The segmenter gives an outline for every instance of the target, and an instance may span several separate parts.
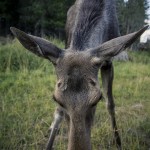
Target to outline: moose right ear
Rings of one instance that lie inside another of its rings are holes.
[[[104,43],[98,47],[96,48],[94,48],[90,50],[92,54],[97,56],[99,58],[103,58],[103,60],[106,60],[112,58],[114,56],[115,56],[124,50],[128,47],[139,38],[142,34],[149,26],[146,26],[144,27],[138,31],[133,33],[128,34],[123,36],[118,37]]]
[[[38,37],[27,34],[24,32],[16,28],[12,27],[10,29],[11,31],[17,38],[24,47],[33,53],[41,57],[43,57],[47,59],[48,59],[55,64],[57,59],[58,59],[63,52],[64,51],[54,45],[48,41]]]

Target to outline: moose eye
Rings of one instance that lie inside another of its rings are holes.
[[[102,63],[95,63],[95,65],[94,66],[98,68],[100,68],[101,64]]]
[[[96,84],[96,82],[94,80],[90,79],[89,78],[89,83],[93,86],[97,85]]]

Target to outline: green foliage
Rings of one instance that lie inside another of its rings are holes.
[[[56,106],[52,99],[52,96],[56,80],[55,72],[53,66],[49,62],[31,54],[26,50],[15,40],[12,42],[4,46],[0,46],[0,112],[0,150],[34,150],[32,149],[40,150],[45,149],[45,146],[48,139],[48,130],[53,118],[53,113]],[[131,60],[130,62],[114,62],[114,69],[115,73],[113,90],[116,106],[116,117],[123,144],[123,150],[129,149],[134,150],[147,150],[150,146],[150,105],[149,101],[150,97],[149,93],[150,89],[150,72],[149,68],[150,60],[150,53],[146,52],[130,52]],[[112,140],[112,131],[108,113],[105,107],[105,102],[103,101],[97,105],[96,117],[92,131],[92,145],[94,150],[101,149],[116,149]],[[65,150],[67,146],[67,127],[65,122],[64,122],[54,144],[56,150]],[[51,40],[60,47],[63,47],[63,43],[58,40]]]
[[[14,21],[17,21],[18,17],[18,12],[17,12],[19,0],[12,0],[14,1],[10,0],[3,0],[5,1],[0,1],[0,17],[5,17],[11,21],[14,19]]]
[[[66,15],[66,10],[64,2],[60,1],[62,0],[51,1],[53,0],[48,0],[30,1],[29,0],[25,2],[22,2],[22,6],[23,6],[20,10],[21,16],[27,19],[21,19],[20,21],[24,23],[26,22],[30,22],[36,29],[39,25],[39,27],[44,28],[52,27],[55,28],[64,28],[65,21]],[[31,14],[33,15],[30,15]]]
[[[24,0],[26,1],[20,0],[2,0],[4,1],[0,1],[0,18],[1,20],[1,16],[4,20],[4,21],[1,26],[1,22],[0,20],[0,25],[2,29],[0,31],[0,35],[6,35],[10,32],[9,27],[11,26],[15,26],[27,32],[31,32],[32,34],[41,36],[48,35],[52,35],[56,34],[58,36],[59,33],[63,33],[65,25],[66,20],[67,12],[70,7],[75,1],[76,0],[37,0]],[[118,14],[119,22],[121,33],[122,35],[128,33],[132,32],[138,29],[143,26],[144,22],[144,21],[147,17],[146,15],[146,11],[148,8],[148,4],[147,0],[129,0],[125,4],[125,0],[116,0]],[[62,36],[65,37],[64,33]]]
[[[67,12],[70,6],[73,4],[74,0],[63,0],[65,1],[59,0],[28,0],[24,1],[20,0],[7,0],[3,1],[0,1],[0,25],[1,29],[0,31],[0,35],[5,36],[10,33],[9,27],[11,26],[15,26],[19,28],[21,28],[25,31],[33,33],[36,35],[44,36],[45,35],[51,35],[55,33],[57,36],[60,31],[64,30],[66,19]],[[1,23],[1,19],[2,17],[3,21]]]

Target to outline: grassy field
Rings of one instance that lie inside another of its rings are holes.
[[[52,95],[56,80],[55,71],[52,65],[46,60],[37,57],[27,51],[15,40],[6,45],[0,45],[0,150],[40,150],[44,149],[48,138],[48,130],[53,118],[53,113],[56,106],[52,99]],[[116,106],[116,113],[117,121],[122,140],[123,150],[150,150],[150,53],[146,52],[129,52],[132,61],[128,62],[114,62],[115,76],[113,89]],[[116,149],[112,142],[112,134],[109,117],[105,106],[105,102],[103,101],[98,104],[96,114],[94,126],[92,130],[92,144],[93,150],[114,150]],[[64,121],[55,142],[55,150],[66,150],[67,142],[67,127]],[[63,43],[57,40],[52,40],[52,42],[63,48]]]

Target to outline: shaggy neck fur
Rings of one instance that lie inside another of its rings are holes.
[[[79,5],[79,9],[78,13],[76,17],[76,21],[77,19],[75,26],[73,36],[72,46],[77,50],[83,50],[85,48],[85,44],[83,43],[87,43],[90,36],[91,36],[92,30],[96,27],[102,16],[103,11],[105,3],[104,4],[104,0],[84,0],[80,1],[77,1],[79,2],[75,5]]]
[[[118,21],[116,15],[115,1],[113,0],[79,0],[75,2],[74,12],[78,12],[76,14],[75,21],[73,25],[73,31],[71,39],[71,49],[75,50],[76,51],[81,51],[85,50],[89,48],[97,47],[98,46],[104,42],[117,37],[121,34],[119,34]]]

